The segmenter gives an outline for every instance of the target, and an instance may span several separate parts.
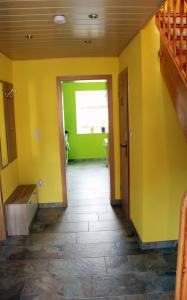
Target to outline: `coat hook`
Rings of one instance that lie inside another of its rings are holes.
[[[12,88],[5,96],[6,98],[10,98],[8,97],[13,98],[14,94],[15,96],[16,90]]]

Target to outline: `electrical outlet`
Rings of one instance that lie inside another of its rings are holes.
[[[38,186],[40,189],[43,185],[43,181],[44,180],[40,179],[38,181]]]

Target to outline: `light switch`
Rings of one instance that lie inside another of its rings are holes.
[[[40,139],[41,135],[40,129],[35,129],[35,139],[38,140]]]
[[[38,181],[38,186],[40,189],[43,185],[43,181],[44,180],[40,179]]]

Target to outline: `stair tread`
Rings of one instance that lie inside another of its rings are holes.
[[[162,34],[161,36],[164,41],[165,39],[166,46],[170,52],[173,62],[175,61],[179,69],[178,69],[183,79],[184,78],[186,82],[187,80],[187,26],[187,15],[186,11],[181,17],[180,12],[175,14],[171,12],[167,13],[168,12],[159,11],[156,16],[156,24],[159,30]],[[170,22],[169,24],[167,23]]]
[[[187,28],[187,24],[182,24],[184,25],[178,24],[175,25],[177,29],[184,28],[182,29],[186,29]],[[162,27],[165,26],[165,28],[169,27],[169,26],[166,22],[166,24],[162,24],[164,23],[161,21],[161,25]],[[173,29],[174,28],[174,24],[172,23],[171,22],[170,27]]]

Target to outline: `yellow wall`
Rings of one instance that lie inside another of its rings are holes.
[[[129,66],[129,78],[130,90],[129,94],[130,110],[130,130],[132,131],[130,156],[131,160],[131,217],[143,242],[169,240],[178,239],[179,214],[181,198],[187,186],[187,146],[181,129],[164,80],[160,72],[160,66],[158,54],[159,46],[159,34],[152,20],[130,44],[120,57],[120,69]],[[141,47],[141,58],[139,55],[139,47]],[[141,82],[142,88],[139,87]],[[138,190],[137,194],[134,190]],[[137,68],[138,74],[135,71]],[[137,123],[139,119],[139,126]]]
[[[37,183],[38,179],[43,179],[43,187],[39,190],[39,203],[58,202],[62,202],[61,185],[60,160],[59,149],[59,135],[58,128],[56,76],[71,75],[89,75],[112,74],[113,78],[114,113],[115,145],[115,162],[116,184],[116,199],[120,199],[119,176],[119,142],[117,92],[118,58],[70,58],[68,59],[56,59],[46,60],[24,61],[15,61],[13,65],[14,85],[17,91],[15,98],[15,109],[17,124],[18,163],[19,175],[21,183]],[[40,141],[35,139],[35,129],[39,129],[41,133]]]
[[[4,203],[18,184],[18,177],[17,164],[17,160],[16,160],[0,171],[2,188],[3,198]],[[13,81],[12,72],[12,62],[6,57],[2,54],[0,52],[0,80],[11,82]]]
[[[143,126],[144,159],[143,177],[144,183],[144,210],[143,219],[145,223],[143,238],[146,241],[150,241],[153,236],[155,240],[176,239],[178,235],[179,215],[182,195],[187,187],[187,147],[182,130],[180,127],[173,105],[164,80],[160,72],[160,67],[158,54],[159,46],[159,34],[153,19],[141,33],[142,45],[142,63],[143,85],[143,105],[144,109]],[[147,226],[151,223],[151,227]]]

